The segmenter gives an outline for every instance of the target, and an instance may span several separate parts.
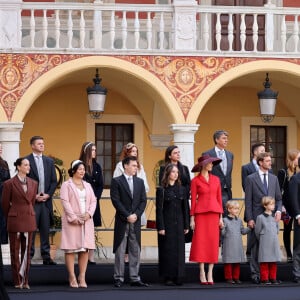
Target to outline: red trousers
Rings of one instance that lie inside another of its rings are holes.
[[[240,276],[240,263],[225,263],[224,266],[224,274],[225,280],[230,280],[235,279],[233,280],[238,280]]]
[[[262,262],[264,263],[260,263],[260,277],[261,281],[274,280],[276,280],[277,270],[277,263],[275,262]]]

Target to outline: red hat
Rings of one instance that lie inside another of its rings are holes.
[[[212,162],[214,166],[218,164],[223,160],[217,157],[212,157],[207,154],[205,154],[198,158],[198,163],[192,168],[191,172],[200,172],[201,168],[202,167]]]

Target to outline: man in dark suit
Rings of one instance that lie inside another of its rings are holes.
[[[294,229],[293,252],[293,271],[294,281],[300,285],[300,172],[292,176],[289,182],[289,188],[288,186],[289,191],[290,211],[291,216],[294,218]],[[298,165],[300,168],[300,158],[298,161]]]
[[[263,143],[256,143],[252,145],[251,150],[252,159],[249,163],[242,166],[241,171],[242,187],[244,192],[245,192],[245,188],[246,180],[247,176],[259,170],[259,167],[257,163],[257,157],[260,153],[264,153],[265,151],[265,147]],[[246,253],[248,262],[251,258],[250,248],[251,232],[247,234],[247,246]]]
[[[257,157],[260,153],[264,153],[265,151],[265,147],[263,143],[254,143],[251,148],[252,160],[247,164],[243,165],[241,169],[242,182],[242,186],[244,193],[245,191],[245,185],[247,176],[259,170],[259,167],[257,163]]]
[[[44,139],[40,136],[34,136],[30,139],[30,143],[33,153],[26,157],[30,163],[30,173],[27,175],[39,183],[36,198],[35,209],[37,228],[39,229],[40,237],[40,247],[44,265],[56,265],[56,262],[53,261],[50,256],[49,231],[50,227],[53,223],[53,212],[52,197],[57,186],[57,180],[54,163],[52,159],[44,155],[43,156],[44,148]],[[31,251],[31,259],[34,255],[35,247],[35,235],[34,233]]]
[[[232,190],[231,192],[232,184],[232,178],[233,158],[233,154],[226,149],[228,142],[228,133],[223,130],[218,130],[214,133],[213,138],[215,145],[215,147],[201,154],[203,155],[206,154],[213,157],[217,157],[222,159],[221,163],[214,166],[213,165],[212,174],[219,177],[221,183],[222,193],[223,211],[225,212],[227,211],[226,206],[226,202],[232,199]]]
[[[265,196],[272,196],[275,200],[275,220],[279,223],[281,216],[281,207],[282,209],[281,193],[277,177],[269,172],[272,161],[270,153],[266,152],[258,155],[257,162],[259,166],[259,170],[250,175],[246,178],[245,191],[245,220],[250,228],[254,229],[257,216],[265,211],[262,205],[262,198]],[[251,276],[253,283],[260,283],[260,271],[258,261],[258,242],[253,229],[250,240],[251,250],[251,258],[250,262]]]
[[[142,282],[139,274],[141,242],[141,217],[146,205],[146,194],[143,180],[135,176],[138,168],[136,157],[125,157],[122,163],[124,170],[124,174],[118,177],[112,178],[110,193],[112,203],[116,210],[115,219],[113,251],[115,254],[114,277],[115,282],[114,283],[115,287],[122,287],[124,280],[124,276],[125,264],[124,259],[127,246],[128,248],[129,262],[129,273],[131,284],[131,286],[136,286],[145,287],[149,285],[143,282]]]

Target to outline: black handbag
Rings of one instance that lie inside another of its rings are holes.
[[[189,232],[186,234],[185,234],[184,238],[185,236],[185,243],[191,243],[192,241],[193,235],[193,231],[190,227],[189,229]]]

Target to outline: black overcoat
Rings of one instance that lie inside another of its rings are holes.
[[[189,205],[186,196],[186,188],[175,185],[164,188],[161,187],[157,188],[156,197],[156,214],[157,230],[165,230],[165,235],[158,235],[159,268],[159,275],[165,278],[174,279],[184,278],[185,258],[185,248],[184,229],[189,229]]]

